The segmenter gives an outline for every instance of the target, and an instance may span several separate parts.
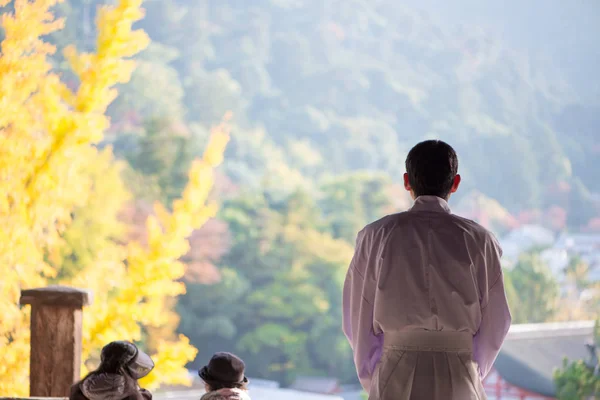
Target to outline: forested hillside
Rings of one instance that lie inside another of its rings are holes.
[[[530,51],[544,24],[533,21],[532,38],[528,38],[526,27],[515,24],[525,38],[521,47],[513,34],[504,39],[487,12],[476,25],[477,10],[467,13],[463,20],[448,18],[435,5],[412,7],[389,1],[176,1],[148,0],[146,18],[141,24],[155,41],[131,81],[111,110],[117,122],[137,122],[158,117],[183,122],[199,136],[227,110],[233,111],[238,125],[229,154],[227,173],[237,183],[292,189],[299,185],[309,190],[325,175],[365,169],[386,171],[395,181],[403,171],[402,159],[412,144],[427,137],[440,137],[452,143],[460,153],[466,189],[476,188],[514,212],[556,204],[568,208],[571,225],[579,225],[591,217],[569,203],[588,203],[588,191],[600,191],[597,175],[600,151],[596,138],[599,121],[596,80],[589,76],[570,83],[571,71],[559,68],[564,62],[555,54],[543,51],[552,44]],[[91,34],[95,5],[89,2],[65,5],[69,18],[81,18],[81,26],[66,34],[83,39]],[[577,49],[579,36],[566,30],[562,41]],[[581,61],[597,60],[597,50],[591,47]],[[564,182],[570,185],[568,197],[555,192]],[[553,2],[554,12],[544,11],[558,18],[562,5]],[[581,79],[589,79],[588,92],[582,91]],[[519,11],[520,4],[507,4]]]

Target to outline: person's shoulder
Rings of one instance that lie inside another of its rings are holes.
[[[451,214],[455,221],[478,242],[482,244],[490,244],[497,248],[500,248],[499,242],[495,234],[491,231],[480,224],[470,219],[456,215],[457,214]]]
[[[466,229],[475,234],[484,236],[492,233],[483,226],[475,221],[461,216],[453,213],[448,215],[459,225]]]
[[[119,374],[109,373],[92,373],[83,380],[80,385],[81,392],[86,399],[91,400],[102,400],[108,398],[125,398],[137,392],[138,390],[137,382],[133,378]]]
[[[408,216],[408,212],[399,212],[401,213],[391,214],[381,218],[367,225],[360,231],[364,234],[369,234],[373,235],[386,230],[396,225]]]

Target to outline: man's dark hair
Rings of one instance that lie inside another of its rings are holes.
[[[406,159],[405,165],[410,185],[416,197],[426,195],[436,196],[447,199],[450,193],[456,175],[458,171],[458,159],[456,153],[452,147],[443,141],[437,140],[427,140],[416,145],[411,149]]]

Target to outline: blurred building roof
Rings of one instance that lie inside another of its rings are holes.
[[[534,225],[525,225],[513,230],[501,239],[500,241],[505,257],[512,260],[516,260],[521,253],[525,252],[537,247],[541,247],[552,246],[555,241],[554,233],[550,230],[539,225]]]
[[[553,373],[556,368],[560,368],[565,357],[574,360],[587,360],[590,355],[585,345],[592,340],[594,321],[579,321],[577,322],[532,324],[513,325],[510,330],[494,366],[496,370],[504,380],[510,384],[523,389],[546,396],[555,396],[555,389],[553,378]]]

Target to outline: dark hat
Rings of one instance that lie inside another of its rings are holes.
[[[121,367],[126,368],[134,379],[140,379],[150,373],[154,367],[154,364],[149,355],[148,355],[131,342],[123,341],[115,341],[105,345],[101,352],[101,363],[112,365],[114,367],[118,366]]]
[[[211,383],[228,384],[234,385],[247,383],[248,380],[244,373],[245,371],[245,364],[240,358],[230,353],[224,352],[214,353],[208,365],[200,369],[198,374],[203,381],[210,385]]]

